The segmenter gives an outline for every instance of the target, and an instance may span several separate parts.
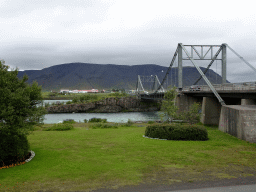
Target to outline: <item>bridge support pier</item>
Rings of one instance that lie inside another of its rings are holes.
[[[185,111],[188,111],[192,105],[196,102],[202,103],[202,100],[201,99],[197,97],[193,97],[185,95],[178,95],[176,99],[176,105],[178,108],[178,113]]]
[[[256,105],[256,103],[255,99],[241,99],[241,105]]]
[[[202,108],[202,112],[200,122],[201,120],[201,123],[205,124],[218,125],[219,123],[220,114],[221,110],[221,105],[217,99],[218,98],[212,97],[203,97]]]

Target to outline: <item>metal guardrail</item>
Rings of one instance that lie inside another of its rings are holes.
[[[242,90],[246,91],[251,90],[256,90],[256,82],[243,82],[241,83],[236,83],[218,84],[213,84],[213,87],[217,90],[222,91],[237,91]],[[200,87],[200,89],[194,89],[194,91],[211,91],[210,87],[207,85],[194,85]],[[144,91],[139,91],[140,94],[147,94],[149,95],[154,93],[154,91],[148,91],[150,92]],[[189,88],[192,86],[185,86],[187,87],[183,87],[182,91],[193,91]],[[159,91],[159,93],[164,93],[161,91]],[[179,92],[178,88],[176,91]]]
[[[235,83],[219,84],[213,84],[213,87],[217,90],[225,90],[229,91],[242,90],[256,90],[256,82],[243,82],[241,83]],[[210,87],[207,85],[198,85],[199,88],[200,86],[200,90],[196,89],[194,90],[197,91],[211,91]],[[191,91],[190,86],[186,86],[185,88],[184,86],[182,91]]]

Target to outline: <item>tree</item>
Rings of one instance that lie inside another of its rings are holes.
[[[15,156],[24,155],[29,145],[23,142],[28,141],[26,136],[30,134],[33,130],[33,126],[42,122],[44,118],[46,111],[41,104],[42,104],[42,100],[41,89],[35,81],[31,86],[26,81],[28,80],[28,76],[25,75],[21,80],[17,77],[18,73],[18,69],[14,70],[8,71],[9,67],[4,65],[4,61],[0,60],[0,162],[4,160],[3,156],[4,157],[9,159]],[[16,138],[16,144],[9,143]],[[24,143],[24,148],[20,145]]]
[[[200,115],[199,111],[201,107],[202,106],[198,103],[194,103],[188,111],[182,112],[181,113],[179,117],[180,119],[184,120],[190,124],[194,124],[199,122],[200,120]]]
[[[199,103],[194,103],[190,109],[188,111],[177,113],[178,108],[179,107],[175,106],[175,100],[177,95],[176,88],[177,87],[173,87],[173,88],[167,91],[164,96],[164,100],[162,102],[161,111],[163,111],[165,117],[166,115],[171,122],[174,118],[177,119],[183,120],[189,123],[190,124],[194,124],[199,122],[200,120],[200,115],[199,111],[201,106]]]
[[[165,92],[164,96],[164,100],[162,100],[161,112],[162,111],[164,112],[164,116],[167,116],[170,121],[171,121],[175,118],[177,117],[177,111],[178,109],[176,105],[175,107],[175,100],[177,95],[176,88],[177,87],[174,87],[171,89],[166,92]]]

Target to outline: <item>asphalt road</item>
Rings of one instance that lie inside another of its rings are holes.
[[[256,192],[256,184],[252,185],[241,185],[235,186],[219,187],[207,188],[197,189],[184,190],[172,191],[169,192]],[[168,192],[170,191],[165,191]]]
[[[228,179],[223,179],[211,181],[210,180],[202,182],[194,182],[192,183],[184,182],[171,185],[151,184],[146,184],[146,183],[135,186],[129,186],[123,187],[116,189],[111,189],[103,188],[93,191],[94,192],[256,192],[256,176],[251,176],[247,177],[244,177]]]

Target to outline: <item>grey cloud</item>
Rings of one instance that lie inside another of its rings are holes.
[[[16,66],[22,69],[40,69],[54,65],[73,62],[84,62],[104,64],[117,64],[126,65],[149,64],[156,64],[168,67],[170,64],[178,43],[189,44],[218,44],[227,43],[251,64],[256,67],[256,40],[254,36],[254,25],[243,26],[242,22],[230,19],[228,19],[223,22],[219,19],[202,19],[198,17],[186,17],[186,14],[176,15],[168,14],[161,16],[161,10],[155,10],[155,17],[150,20],[145,19],[138,22],[134,21],[129,21],[129,16],[133,16],[133,9],[126,13],[132,14],[123,16],[122,10],[118,10],[120,13],[112,15],[111,19],[107,18],[109,9],[116,1],[98,1],[94,0],[88,1],[76,0],[72,1],[56,0],[57,1],[41,0],[7,0],[0,3],[0,22],[4,23],[3,29],[0,33],[3,39],[0,46],[0,59],[4,59],[6,63],[15,68]],[[238,57],[228,50],[228,79],[246,78],[252,78],[255,76],[250,70],[245,67],[241,67],[242,62]],[[68,11],[63,15],[52,19],[51,15],[55,15],[56,7]],[[202,62],[198,61],[199,66],[207,67],[209,61]],[[190,61],[184,61],[184,66],[194,66]],[[137,10],[136,14],[144,15],[143,8]],[[30,16],[38,12],[38,20]],[[76,11],[82,11],[82,16],[76,15]],[[47,18],[43,17],[45,13],[49,13]],[[220,72],[220,60],[217,71]],[[24,21],[24,29],[22,24],[18,22]],[[212,65],[212,69],[215,70],[216,65]]]
[[[65,1],[61,0],[53,0],[55,1],[49,0],[18,0],[20,1],[14,0],[7,0],[0,3],[1,12],[0,13],[0,17],[5,18],[9,18],[16,17],[27,14],[33,11],[43,9],[50,9],[54,7],[61,6],[68,7],[71,9],[75,7],[85,7],[83,8],[90,7],[95,7],[100,5],[105,2],[103,2],[98,0],[88,0],[84,1],[80,0]],[[109,3],[105,3],[105,5],[111,4],[110,0]]]

